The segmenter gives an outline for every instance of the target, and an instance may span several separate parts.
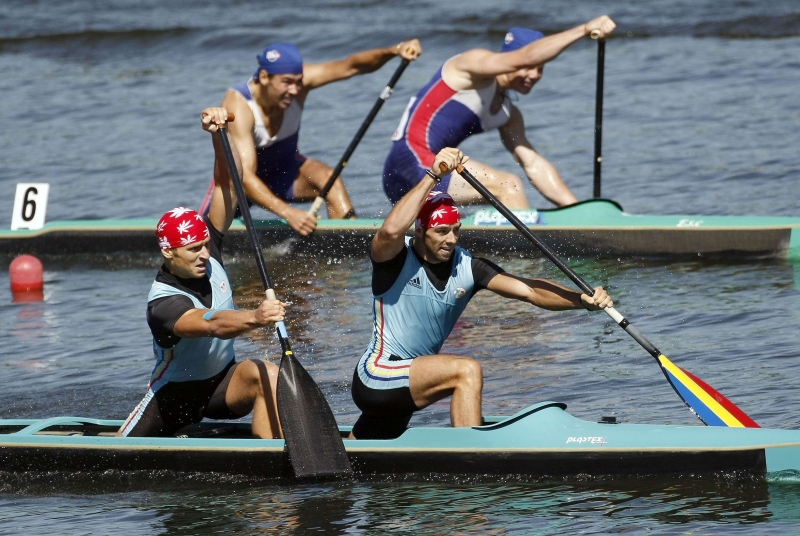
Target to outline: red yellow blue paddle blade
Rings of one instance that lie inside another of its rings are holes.
[[[738,407],[724,396],[697,377],[672,363],[667,357],[662,354],[657,358],[668,380],[690,408],[706,425],[717,426],[760,428],[758,424]]]

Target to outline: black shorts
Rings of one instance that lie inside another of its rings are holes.
[[[193,381],[167,383],[154,393],[149,393],[129,417],[122,429],[123,435],[131,437],[169,437],[185,426],[199,422],[205,417],[212,419],[237,419],[244,416],[236,414],[228,408],[225,402],[225,395],[230,381],[238,363],[232,361],[220,373],[208,379]]]
[[[355,404],[363,411],[353,428],[352,433],[358,439],[394,439],[400,436],[405,431],[412,416],[419,409],[414,403],[408,387],[381,390],[370,388],[364,385],[356,372],[354,374],[351,392]]]

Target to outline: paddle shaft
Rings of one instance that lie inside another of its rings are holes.
[[[352,469],[341,439],[334,416],[321,391],[293,354],[284,322],[278,321],[275,328],[282,350],[282,356],[278,380],[278,411],[281,424],[286,439],[285,443],[295,475],[299,477],[340,476],[352,474]],[[224,153],[228,171],[236,192],[242,217],[246,227],[260,276],[266,290],[266,299],[276,299],[259,241],[248,206],[244,189],[227,135],[227,128],[220,128],[216,134]]]
[[[594,295],[594,289],[562,260],[547,244],[538,237],[515,215],[503,204],[463,166],[459,166],[456,171],[474,188],[546,256],[586,294],[590,296]],[[661,352],[651,343],[617,311],[612,307],[608,307],[603,310],[651,355],[658,360]]]
[[[593,194],[595,199],[601,197],[601,173],[602,157],[601,153],[602,147],[602,130],[603,108],[604,65],[605,47],[605,39],[598,39],[597,71],[596,94],[595,126],[594,153],[594,189]]]
[[[409,64],[409,60],[403,59],[379,97],[374,104],[366,118],[362,123],[357,132],[334,169],[330,177],[325,185],[322,189],[309,210],[309,214],[316,216],[324,203],[330,190],[339,176],[348,163],[349,159],[384,103],[391,96],[394,86]]]
[[[266,291],[268,299],[275,299],[275,295],[266,265],[264,260],[263,253],[258,236],[256,232],[247,202],[246,196],[242,182],[239,176],[235,161],[227,134],[227,128],[220,128],[217,132],[217,137],[223,149],[225,155],[227,167],[236,192],[237,197],[242,219],[244,221],[249,240],[254,254],[259,274]]]

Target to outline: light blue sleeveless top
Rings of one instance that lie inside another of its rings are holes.
[[[213,337],[205,337],[189,338],[183,337],[173,348],[163,348],[153,339],[153,347],[156,364],[151,376],[150,387],[154,391],[164,383],[201,380],[212,377],[222,371],[234,357],[234,339],[225,340]],[[208,265],[208,275],[212,289],[212,308],[203,317],[208,320],[218,310],[234,310],[235,306],[232,297],[232,290],[225,270],[219,262],[211,258]],[[208,309],[194,296],[169,285],[155,281],[152,286],[148,296],[148,302],[168,296],[183,295],[191,299],[197,309]]]
[[[381,295],[373,297],[373,334],[371,342],[357,365],[357,372],[362,382],[368,387],[375,389],[390,389],[408,386],[408,371],[412,360],[419,356],[437,354],[470,300],[475,283],[472,272],[471,255],[464,249],[456,246],[451,274],[444,291],[439,291],[429,280],[424,267],[411,249],[410,237],[406,237],[407,256],[399,277],[388,291]]]

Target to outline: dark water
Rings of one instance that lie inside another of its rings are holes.
[[[257,52],[270,41],[293,41],[312,63],[418,36],[426,52],[417,64],[410,66],[348,165],[345,177],[358,211],[365,216],[385,214],[388,207],[378,179],[389,140],[407,100],[448,56],[475,46],[496,48],[509,25],[533,26],[549,32],[565,29],[608,11],[620,27],[607,46],[604,133],[604,192],[632,213],[754,214],[796,216],[800,213],[798,125],[800,118],[800,8],[793,2],[617,2],[607,7],[583,2],[296,2],[289,5],[257,2],[83,2],[8,2],[0,5],[1,132],[0,213],[10,215],[15,183],[40,180],[51,184],[48,219],[157,216],[177,204],[197,205],[210,178],[212,155],[208,136],[197,127],[199,110],[219,102],[226,87],[252,73]],[[711,479],[538,482],[394,482],[304,486],[193,477],[173,483],[123,475],[0,475],[0,534],[178,533],[183,534],[288,532],[375,533],[525,533],[792,534],[800,531],[800,484]],[[623,312],[672,359],[725,393],[765,427],[800,427],[800,297],[795,266],[785,261],[729,262],[583,259],[572,262],[585,279],[609,286]],[[152,360],[144,307],[156,260],[47,258],[45,303],[12,305],[5,271],[0,274],[0,417],[46,417],[61,413],[122,419],[143,394]],[[601,314],[543,312],[480,294],[467,310],[444,349],[480,359],[486,376],[485,414],[508,414],[543,398],[564,401],[574,415],[591,420],[609,412],[628,422],[696,424],[647,354]],[[370,337],[368,260],[272,257],[269,262],[279,294],[293,303],[288,326],[298,354],[326,393],[341,423],[353,423],[357,413],[348,393],[352,368]],[[582,41],[554,61],[533,93],[515,103],[524,111],[530,139],[559,169],[580,199],[591,195],[595,46]],[[308,98],[300,142],[305,154],[334,164],[394,69],[393,62],[377,73],[321,88]],[[258,300],[259,280],[247,257],[229,262],[241,307]],[[465,152],[496,166],[516,168],[494,133],[465,143]],[[497,258],[508,269],[524,275],[564,279],[542,260]],[[236,351],[243,358],[278,354],[271,335],[238,340]],[[448,422],[448,405],[438,403],[414,419],[415,426]],[[528,188],[532,205],[547,206],[538,194]]]

